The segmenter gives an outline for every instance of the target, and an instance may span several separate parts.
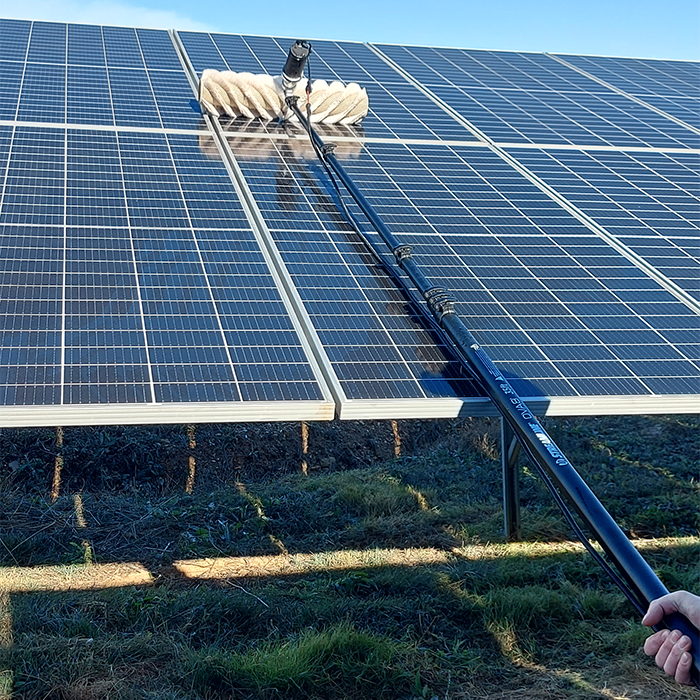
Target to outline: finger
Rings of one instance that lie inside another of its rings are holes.
[[[700,598],[686,591],[675,591],[675,592],[667,594],[651,602],[648,610],[642,621],[645,625],[650,626],[655,624],[660,621],[662,617],[674,612],[680,612],[688,618],[696,627],[700,626]]]
[[[691,685],[691,674],[692,658],[691,654],[686,651],[682,655],[676,668],[675,679],[679,684],[686,685]]]
[[[672,647],[665,661],[663,668],[665,673],[670,676],[675,676],[679,662],[684,652],[688,650],[690,646],[690,638],[683,636],[681,636]]]
[[[658,667],[665,670],[665,664],[674,646],[682,635],[678,630],[673,630],[666,638],[655,657],[655,661]],[[669,674],[673,676],[673,673]]]
[[[644,646],[644,652],[649,656],[655,656],[663,643],[669,635],[671,631],[665,629],[655,633],[646,639]]]
[[[656,600],[651,602],[647,612],[642,620],[642,624],[649,626],[655,625],[663,619],[664,609],[659,600]]]

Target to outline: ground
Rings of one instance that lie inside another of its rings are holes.
[[[113,699],[334,698],[489,698],[692,698],[697,694],[668,680],[639,649],[648,633],[632,608],[572,536],[549,496],[525,461],[520,476],[524,542],[504,542],[497,419],[312,424],[165,426],[142,428],[62,430],[0,430],[0,699]],[[700,589],[698,524],[700,431],[697,416],[549,419],[546,427],[669,588]]]

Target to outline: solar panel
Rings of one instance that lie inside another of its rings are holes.
[[[698,257],[698,240],[700,233],[700,159],[697,154],[642,152],[629,153],[602,151],[551,151],[523,149],[510,151],[516,158],[630,249],[639,255],[663,275],[696,299],[700,300],[700,261]]]
[[[235,192],[224,165],[199,151],[199,136],[17,126],[10,141],[8,127],[2,128],[3,159],[6,163],[1,214],[2,282],[0,289],[0,310],[3,316],[0,352],[4,360],[0,384],[5,422],[49,420],[60,413],[49,409],[91,405],[89,421],[154,422],[192,413],[181,405],[195,403],[199,414],[228,420],[261,419],[274,415],[332,416],[333,406],[301,332]]]
[[[0,423],[7,425],[225,420],[341,418],[424,417],[493,413],[493,409],[413,302],[400,293],[346,222],[326,175],[320,170],[299,127],[239,119],[209,123],[194,104],[196,74],[207,68],[279,74],[290,39],[0,20],[0,179],[0,279]],[[371,112],[359,127],[320,127],[353,177],[400,240],[411,244],[430,279],[453,290],[466,323],[531,405],[554,414],[700,411],[698,283],[698,134],[685,116],[700,112],[691,86],[696,64],[314,41],[311,77],[360,82],[369,91]]]
[[[681,147],[697,148],[700,143],[700,134],[565,66],[547,55],[484,51],[379,45],[377,48],[490,138],[501,142],[524,142],[546,144],[610,145],[623,147],[646,146],[662,148]]]
[[[192,91],[167,31],[4,20],[0,20],[0,31],[8,51],[0,54],[3,60],[3,102],[0,113],[1,119],[35,122],[192,129],[201,127],[200,114],[191,107]]]
[[[573,66],[580,68],[590,75],[600,79],[631,95],[642,97],[653,95],[672,97],[687,97],[697,100],[700,92],[700,68],[696,62],[683,61],[586,56],[559,55],[558,58]]]
[[[401,242],[412,244],[428,278],[456,293],[459,313],[523,396],[568,397],[567,405],[574,406],[576,397],[595,395],[641,396],[665,392],[667,371],[677,378],[677,393],[694,393],[700,368],[663,338],[664,325],[654,326],[653,314],[637,312],[635,303],[645,298],[665,320],[674,318],[674,329],[698,330],[697,316],[638,268],[606,244],[491,151],[483,148],[369,143],[344,165]],[[361,290],[367,290],[366,271],[356,272],[355,294],[339,289],[340,272],[351,237],[331,206],[332,217],[320,215],[319,210],[328,199],[315,161],[295,156],[285,144],[275,144],[264,163],[256,147],[246,147],[244,138],[236,141],[234,152],[290,269],[301,271],[293,276],[325,346],[339,344],[328,327],[328,317],[371,316],[369,310],[362,314]],[[646,363],[649,350],[634,340],[637,331],[653,336],[657,363]],[[626,348],[622,355],[597,335],[618,332],[617,344]],[[373,362],[371,348],[355,351],[355,363]],[[363,385],[348,391],[356,398],[369,398]],[[374,380],[369,388],[373,398],[384,398]],[[338,311],[338,297],[351,308]],[[398,382],[385,386],[390,398]]]

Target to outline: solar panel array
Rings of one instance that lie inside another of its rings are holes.
[[[494,411],[412,301],[403,297],[346,222],[327,178],[297,126],[272,122],[203,118],[195,101],[197,74],[206,68],[279,74],[291,39],[0,20],[0,152],[2,281],[0,285],[0,425],[224,421],[443,416]],[[536,408],[556,414],[699,411],[700,407],[700,284],[698,242],[700,223],[700,84],[697,63],[314,41],[310,66],[313,78],[361,82],[370,95],[370,113],[359,127],[320,128],[344,165],[399,239],[410,244],[429,278],[453,291],[465,322],[519,391]]]

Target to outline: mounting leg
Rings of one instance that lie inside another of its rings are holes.
[[[521,537],[518,459],[520,451],[520,445],[508,422],[501,418],[501,453],[503,485],[504,519],[504,528],[507,541],[519,541]]]

